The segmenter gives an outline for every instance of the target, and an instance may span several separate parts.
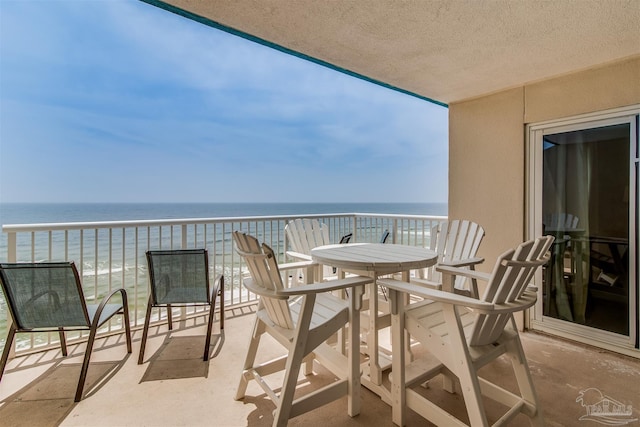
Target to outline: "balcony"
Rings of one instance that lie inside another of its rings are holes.
[[[88,387],[84,400],[74,405],[73,398],[83,347],[79,344],[68,358],[61,358],[59,350],[18,357],[11,362],[0,386],[0,417],[2,425],[38,425],[85,426],[195,426],[204,425],[227,426],[270,426],[274,407],[258,386],[252,381],[245,401],[234,401],[234,396],[253,319],[251,306],[228,309],[223,341],[218,335],[214,355],[208,363],[202,362],[200,353],[205,327],[201,317],[187,321],[184,329],[174,329],[169,338],[164,326],[157,327],[147,345],[147,362],[141,366],[136,363],[140,332],[134,334],[133,354],[127,358],[122,337],[117,336],[97,341],[89,373],[89,384],[109,361],[120,370],[95,389]],[[576,400],[583,389],[596,388],[606,395],[633,407],[633,419],[639,416],[637,385],[640,378],[640,361],[627,357],[533,333],[522,333],[522,339],[548,426],[582,425],[578,418],[587,414],[586,409]],[[291,426],[318,425],[329,422],[335,426],[391,426],[391,408],[371,392],[362,388],[362,413],[353,419],[346,415],[346,398],[290,420]],[[61,385],[50,378],[37,379],[57,366],[74,365],[70,379]],[[194,344],[196,351],[192,353],[172,354],[167,340],[183,339]],[[454,401],[441,390],[437,380],[425,392],[442,393],[461,415],[465,412],[458,395]],[[312,377],[300,377],[301,384],[312,389],[327,379],[320,370]],[[484,367],[486,377],[501,375],[508,366],[505,362]],[[260,348],[265,360],[278,354],[279,344],[268,344]],[[407,426],[422,426],[426,423],[412,412],[408,418]],[[488,411],[494,422],[501,408],[489,407]],[[522,415],[513,421],[512,425],[529,425]],[[54,391],[43,384],[53,383]]]
[[[52,259],[75,260],[82,274],[87,299],[99,298],[110,289],[125,286],[130,296],[131,319],[134,329],[133,354],[127,358],[120,326],[113,324],[103,330],[94,350],[84,399],[75,405],[73,396],[84,347],[83,336],[70,337],[70,356],[63,358],[57,345],[57,334],[21,338],[0,386],[0,424],[83,426],[145,425],[162,426],[188,425],[251,426],[271,425],[273,404],[253,382],[244,401],[233,399],[252,325],[256,299],[240,287],[241,264],[231,245],[230,232],[239,229],[255,234],[274,248],[283,263],[285,246],[284,225],[292,216],[158,221],[57,224],[5,226],[7,259],[13,261]],[[547,425],[580,425],[580,418],[588,415],[585,399],[579,399],[583,391],[594,389],[606,397],[631,407],[632,414],[628,419],[640,419],[637,385],[640,380],[640,360],[535,333],[524,332],[522,339],[541,402]],[[208,247],[212,270],[226,275],[226,321],[224,334],[220,334],[216,323],[213,356],[208,363],[202,362],[200,353],[205,328],[203,314],[195,311],[175,311],[182,321],[169,335],[163,317],[157,317],[147,347],[144,365],[136,364],[147,292],[144,252],[149,248]],[[353,231],[355,241],[378,241],[384,230],[389,229],[394,242],[412,245],[428,245],[431,226],[442,217],[353,214],[315,215],[330,225],[333,240]],[[346,413],[346,398],[290,420],[290,425],[316,425],[330,422],[335,425],[391,425],[391,407],[363,387],[361,415],[350,419]],[[424,393],[443,393],[444,401],[462,414],[465,410],[460,398],[444,394],[436,380]],[[303,387],[313,389],[327,379],[326,373],[319,371],[312,377],[299,377]],[[493,363],[482,370],[486,377],[502,376],[508,364]],[[280,354],[280,345],[267,341],[260,354],[266,360]],[[0,314],[0,339],[5,339],[7,314],[4,310]],[[496,405],[487,407],[490,419],[497,420],[502,409]],[[406,425],[425,425],[424,421],[412,412]],[[512,425],[528,424],[519,416]],[[194,342],[195,352],[189,352]]]

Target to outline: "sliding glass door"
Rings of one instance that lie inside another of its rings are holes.
[[[638,275],[637,271],[638,187],[638,113],[633,111],[613,113],[533,126],[529,126],[529,233],[534,235],[549,234],[555,237],[550,261],[539,280],[540,299],[532,321],[533,328],[557,330],[564,334],[587,338],[588,342],[599,341],[609,344],[638,348]]]

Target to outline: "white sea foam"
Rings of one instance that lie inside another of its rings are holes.
[[[123,267],[112,267],[110,268],[103,268],[96,270],[98,271],[92,270],[83,270],[82,276],[84,277],[91,276],[98,276],[111,274],[115,273],[119,273],[123,271]]]

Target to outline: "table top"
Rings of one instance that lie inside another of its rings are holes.
[[[394,244],[368,243],[352,243],[350,244],[339,244],[320,246],[311,250],[312,259],[319,263],[347,270],[370,271],[379,274],[389,274],[414,269],[427,268],[437,263],[437,256],[436,252],[422,247]]]

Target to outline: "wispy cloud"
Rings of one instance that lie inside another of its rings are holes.
[[[447,109],[354,78],[188,20],[141,2],[121,1],[82,2],[62,0],[48,2],[1,1],[0,68],[0,201],[447,201]],[[162,189],[152,190],[151,183]]]

